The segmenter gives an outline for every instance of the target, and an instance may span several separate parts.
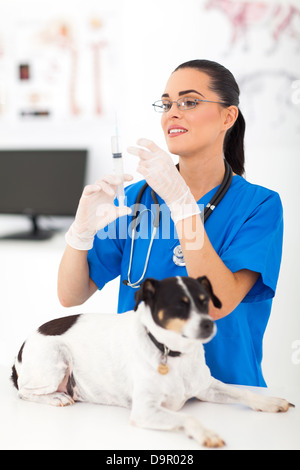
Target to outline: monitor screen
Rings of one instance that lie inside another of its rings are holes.
[[[85,182],[85,174],[87,159],[87,150],[33,150],[0,150],[0,214],[17,214],[63,216],[71,216],[75,215],[78,204]]]

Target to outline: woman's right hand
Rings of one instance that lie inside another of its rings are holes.
[[[119,217],[131,214],[131,209],[126,206],[117,207],[114,203],[117,187],[121,182],[120,177],[115,175],[108,175],[93,184],[86,186],[81,197],[74,221],[66,235],[66,243],[77,250],[88,250],[92,248],[95,234],[100,230]],[[130,181],[134,178],[130,175],[124,174],[124,181]]]

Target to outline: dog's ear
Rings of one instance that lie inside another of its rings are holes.
[[[213,291],[212,286],[209,280],[206,276],[202,276],[202,277],[197,278],[197,280],[206,290],[210,297],[212,301],[214,306],[219,309],[222,307],[222,303],[221,302],[215,295]]]
[[[154,297],[159,283],[160,282],[155,279],[151,278],[147,278],[142,284],[140,288],[135,294],[135,304],[134,311],[136,311],[140,302],[144,301],[147,305],[151,304],[151,301]]]

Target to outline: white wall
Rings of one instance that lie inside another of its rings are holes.
[[[278,191],[282,198],[285,211],[285,235],[283,263],[272,315],[265,341],[264,371],[270,385],[280,385],[286,382],[292,386],[300,384],[300,367],[293,347],[300,338],[298,290],[299,274],[298,261],[300,257],[298,207],[299,195],[300,91],[300,66],[300,14],[291,10],[291,5],[299,9],[298,2],[285,0],[244,2],[240,0],[168,0],[147,2],[139,0],[82,1],[68,0],[0,0],[0,147],[66,147],[87,146],[90,150],[89,182],[111,170],[110,149],[110,136],[114,130],[114,117],[116,109],[125,147],[140,137],[148,137],[165,147],[158,116],[153,113],[151,103],[161,95],[169,75],[176,66],[185,61],[196,58],[206,58],[218,61],[226,66],[234,73],[241,88],[241,107],[247,122],[246,152],[247,162],[247,179]],[[47,57],[49,63],[55,58],[58,69],[43,83],[35,77],[35,90],[45,95],[42,99],[53,110],[53,116],[45,120],[21,120],[17,115],[20,106],[26,104],[26,84],[20,84],[16,76],[16,64],[27,60],[39,67],[47,66]],[[68,22],[71,26],[75,46],[79,55],[76,97],[81,113],[75,116],[70,113],[68,97],[70,80],[70,53],[56,43],[45,45],[30,36],[30,31],[37,33],[45,32],[52,21]],[[91,42],[106,41],[101,53],[101,89],[104,111],[99,117],[93,111],[93,79]],[[93,33],[87,24],[92,17],[101,18],[104,26]],[[134,157],[126,155],[126,171],[136,172]],[[241,5],[249,9],[239,17],[243,24],[235,22]],[[1,312],[1,321],[5,323],[11,321]],[[229,6],[228,12],[220,9]]]

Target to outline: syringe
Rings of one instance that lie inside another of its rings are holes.
[[[124,182],[124,178],[123,161],[121,147],[121,140],[117,132],[117,135],[112,136],[111,141],[112,153],[114,165],[114,173],[121,178],[121,183],[117,187],[117,198],[119,203],[119,207],[124,206],[125,204]]]

